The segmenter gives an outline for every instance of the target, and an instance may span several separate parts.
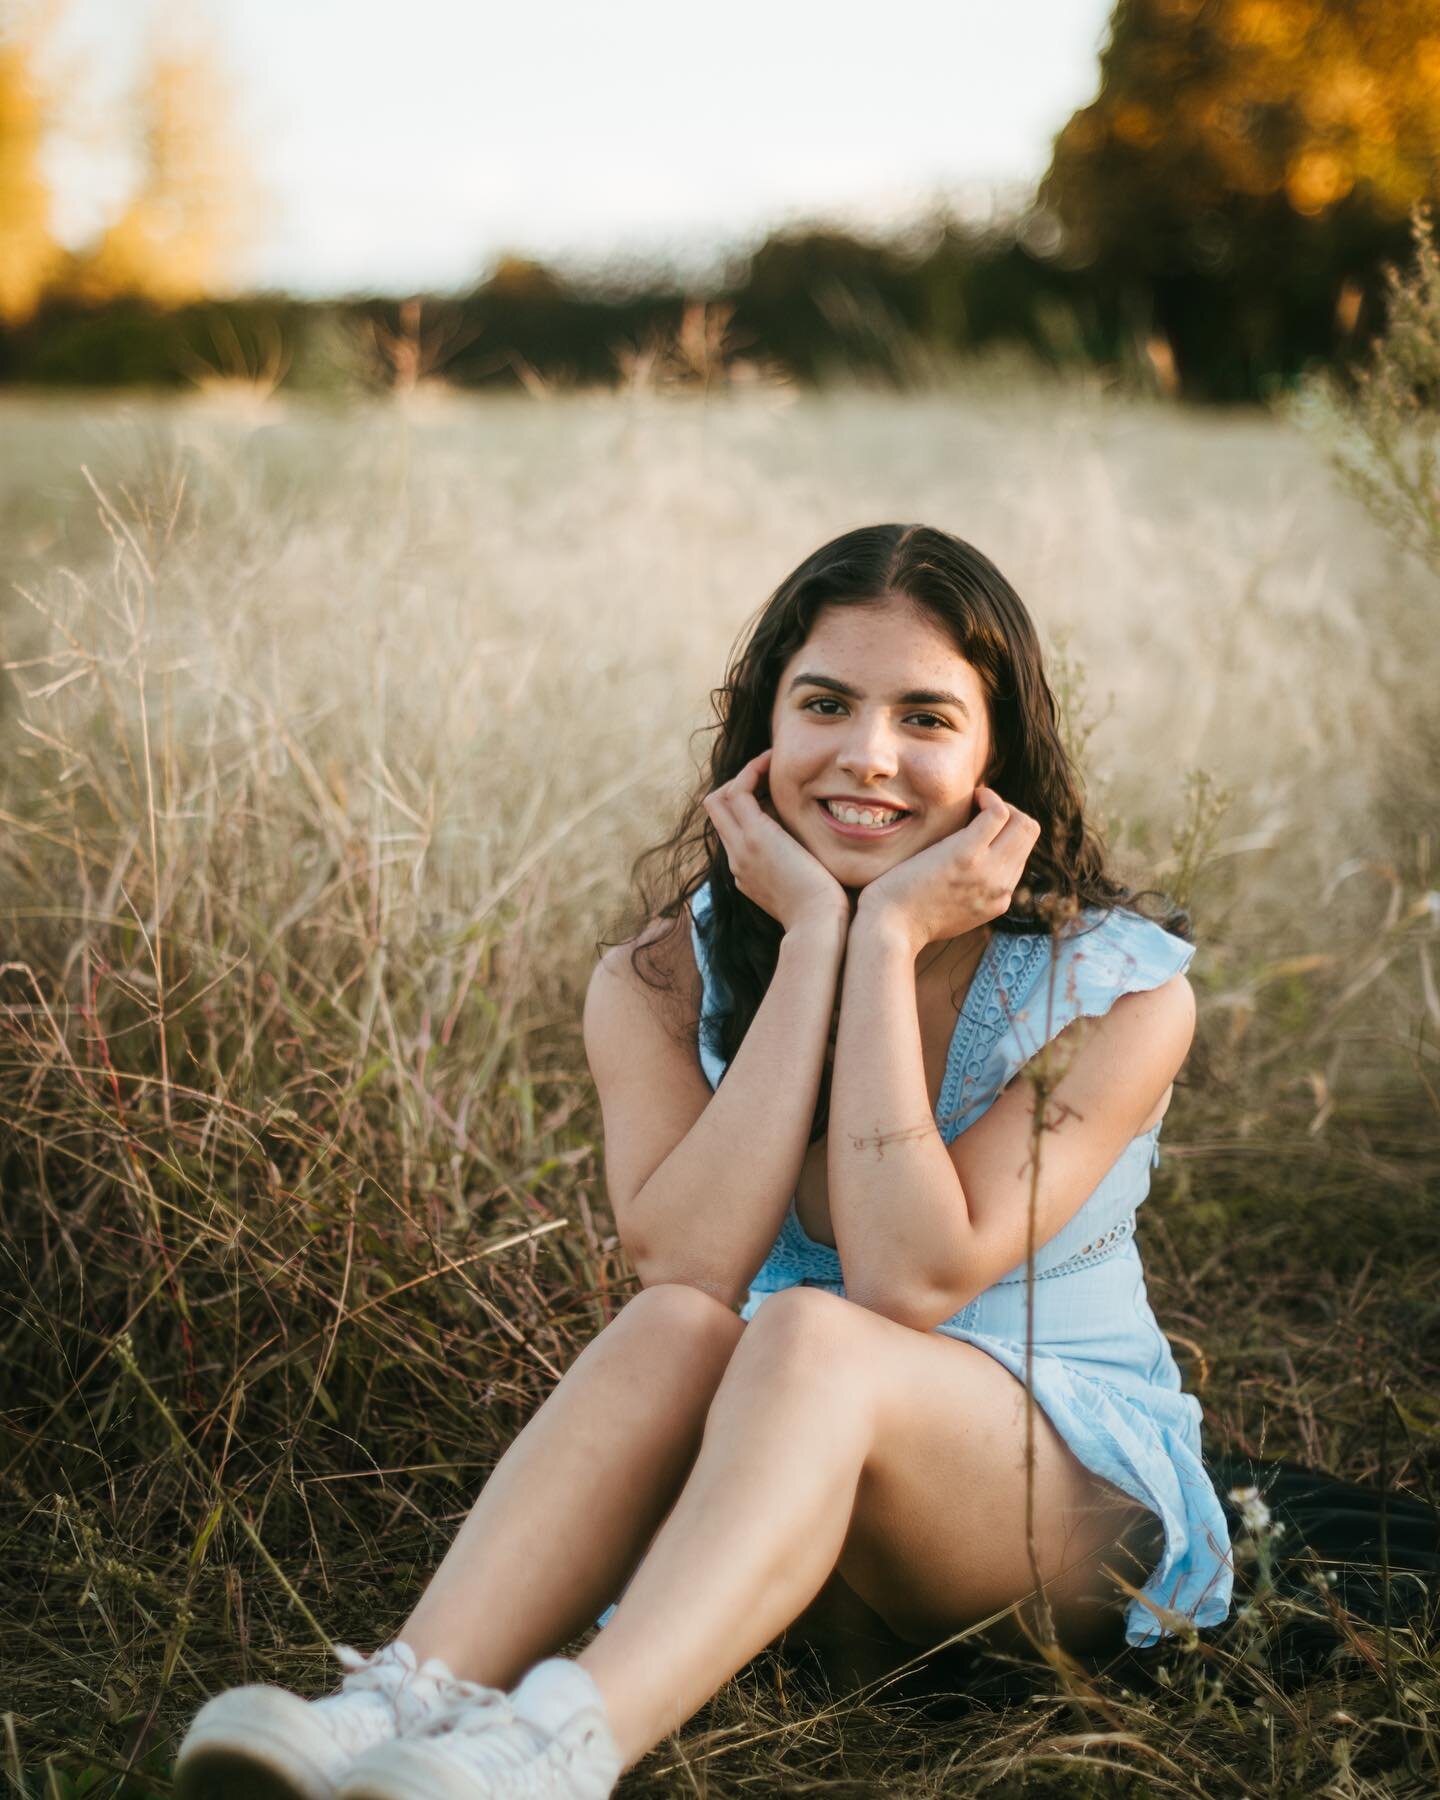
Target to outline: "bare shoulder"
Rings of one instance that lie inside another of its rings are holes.
[[[629,1206],[646,1181],[688,1132],[711,1100],[711,1090],[699,1061],[697,1035],[702,990],[684,910],[673,920],[654,920],[632,939],[608,949],[598,960],[587,990],[583,1021],[584,1047],[602,1110],[607,1188],[622,1240],[633,1256],[637,1253]],[[634,967],[636,950],[648,967],[643,975]]]
[[[1137,1130],[1146,1132],[1161,1121],[1171,1102],[1175,1080],[1187,1059],[1194,1036],[1196,1020],[1196,999],[1186,973],[1178,972],[1153,988],[1138,990],[1120,996],[1107,1014],[1097,1021],[1102,1041],[1095,1048],[1096,1073],[1152,1097]]]
[[[694,1036],[702,999],[702,984],[690,937],[688,915],[684,910],[674,919],[654,918],[633,937],[606,949],[598,959],[587,987],[583,1025],[586,1048],[593,1065],[598,1055],[603,1058],[612,1040],[619,1044],[639,1029],[649,1037],[657,1026],[672,1041]]]
[[[604,991],[616,984],[636,995],[653,994],[693,1013],[700,1006],[701,981],[690,936],[687,913],[683,909],[675,919],[656,918],[649,921],[634,937],[607,948],[598,960],[589,984],[589,992]],[[642,975],[637,960],[648,973]]]
[[[1059,1034],[1060,1039],[1073,1043],[1071,1087],[1093,1082],[1116,1094],[1128,1089],[1147,1097],[1143,1130],[1158,1122],[1169,1104],[1173,1082],[1187,1059],[1195,1031],[1197,1001],[1185,972],[1179,972],[1153,987],[1120,995],[1105,1014],[1075,1020]]]
[[[1152,988],[1134,991],[1120,996],[1108,1016],[1118,1017],[1125,1029],[1159,1031],[1169,1040],[1182,1040],[1187,1049],[1193,1034],[1196,1018],[1196,1002],[1193,987],[1184,971],[1178,972]]]
[[[1143,1055],[1147,1047],[1152,1055],[1174,1054],[1177,1067],[1189,1047],[1194,1031],[1196,1011],[1195,994],[1186,974],[1180,971],[1153,987],[1120,994],[1103,1014],[1078,1017],[1058,1035],[1076,1043],[1108,1044],[1111,1053],[1125,1046]]]

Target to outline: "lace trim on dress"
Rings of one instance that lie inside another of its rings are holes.
[[[1120,1249],[1133,1238],[1135,1230],[1135,1217],[1133,1213],[1111,1225],[1090,1242],[1059,1263],[1047,1268],[1036,1268],[1034,1278],[1040,1280],[1068,1274],[1104,1261]],[[1026,1278],[1024,1271],[1020,1275],[1003,1278],[992,1285],[1017,1285],[1024,1282]]]
[[[838,1250],[810,1238],[801,1226],[793,1197],[782,1224],[776,1248],[783,1251],[787,1270],[800,1270],[805,1278],[818,1283],[839,1284],[842,1278]]]
[[[1033,935],[1002,937],[998,934],[990,940],[989,953],[980,964],[962,1006],[962,1019],[969,1028],[957,1031],[937,1107],[941,1137],[948,1145],[959,1132],[959,1123],[983,1092],[981,1079],[995,1045],[1014,1021],[1016,1003],[1028,994],[1049,947],[1049,938]]]

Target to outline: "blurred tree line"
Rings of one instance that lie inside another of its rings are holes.
[[[1109,366],[1156,388],[1200,399],[1259,399],[1315,364],[1337,364],[1382,322],[1385,265],[1406,255],[1411,211],[1440,192],[1440,0],[1117,0],[1095,97],[1057,135],[1051,166],[1033,202],[1008,221],[981,229],[945,213],[886,243],[821,228],[772,236],[712,292],[582,282],[510,257],[468,295],[309,302],[273,295],[217,299],[247,218],[240,157],[224,132],[224,106],[202,55],[157,57],[139,100],[144,126],[139,178],[124,210],[83,253],[62,249],[51,237],[41,155],[48,114],[32,45],[18,29],[0,39],[0,381],[179,385],[209,375],[313,389],[409,385],[435,377],[460,386],[726,381],[778,371],[808,383],[843,373],[923,386],[953,360],[997,345],[1014,345],[1049,363]]]
[[[46,73],[42,50],[59,17],[58,5],[17,0],[0,22],[0,327],[14,333],[54,309],[93,312],[121,301],[140,302],[159,313],[201,299],[223,285],[244,240],[254,197],[245,176],[243,154],[228,128],[227,92],[202,44],[176,39],[153,55],[131,100],[120,149],[134,167],[125,201],[89,244],[77,251],[63,247],[52,234],[51,199],[43,170],[47,139],[65,112],[69,71]]]

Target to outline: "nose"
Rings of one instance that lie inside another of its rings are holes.
[[[898,767],[898,759],[890,726],[883,716],[862,714],[851,720],[843,749],[837,760],[838,768],[852,777],[858,786],[892,777]]]

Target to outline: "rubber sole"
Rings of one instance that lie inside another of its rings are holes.
[[[293,1769],[275,1765],[253,1746],[243,1750],[227,1744],[201,1745],[194,1746],[183,1766],[177,1764],[174,1792],[178,1800],[333,1800],[335,1789],[328,1781],[322,1787],[309,1780],[296,1783]]]
[[[231,1690],[210,1700],[197,1715],[181,1745],[175,1765],[175,1800],[335,1800],[338,1776],[347,1759],[313,1717],[306,1702],[282,1689],[258,1686]]]

